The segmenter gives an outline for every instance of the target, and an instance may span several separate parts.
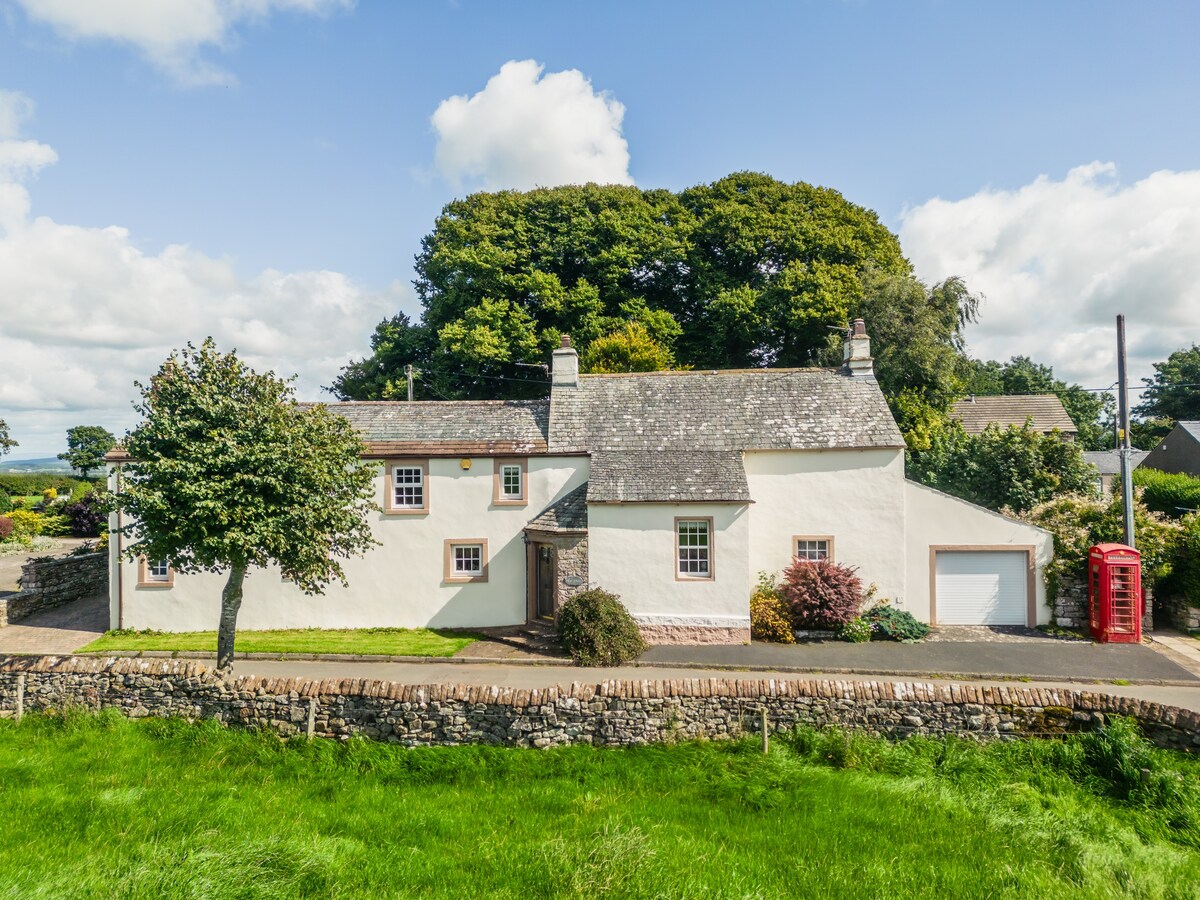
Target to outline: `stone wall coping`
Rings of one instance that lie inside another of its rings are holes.
[[[99,557],[107,557],[107,551],[96,551],[85,554],[70,554],[49,559],[45,559],[38,557],[31,557],[22,564],[22,568],[32,567],[57,566],[69,563],[77,563],[81,561],[89,561]]]
[[[858,681],[817,679],[737,679],[705,678],[661,680],[605,680],[597,682],[573,682],[570,686],[530,689],[450,683],[414,685],[362,678],[322,679],[253,676],[223,677],[215,670],[193,660],[38,656],[0,656],[0,675],[32,674],[97,675],[115,678],[168,676],[222,684],[227,690],[259,696],[296,696],[302,698],[345,697],[379,698],[397,702],[425,704],[447,702],[526,708],[556,705],[564,701],[586,703],[596,699],[667,700],[674,698],[704,698],[761,701],[777,699],[819,698],[828,700],[917,702],[960,706],[967,704],[1045,709],[1049,707],[1130,716],[1149,724],[1163,724],[1194,733],[1200,732],[1200,713],[1131,697],[1068,689],[926,682]]]

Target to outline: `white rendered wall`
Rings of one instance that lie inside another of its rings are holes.
[[[779,574],[790,565],[794,554],[792,536],[833,536],[833,561],[855,567],[865,586],[876,583],[880,597],[890,597],[899,607],[906,608],[904,459],[901,450],[765,451],[745,452],[744,463],[753,503],[750,508],[749,580],[745,590],[751,590],[760,572]]]
[[[627,609],[640,621],[651,624],[747,628],[749,624],[748,564],[749,544],[749,508],[743,504],[683,504],[629,503],[621,504],[589,504],[589,583],[619,595]],[[712,561],[714,577],[710,580],[676,580],[676,518],[713,518]]]
[[[1034,578],[1037,624],[1045,624],[1051,621],[1051,610],[1046,604],[1043,568],[1053,557],[1053,539],[1050,533],[1034,526],[996,514],[986,509],[913,482],[905,482],[908,568],[908,610],[919,620],[928,622],[930,618],[930,547],[938,545],[946,546],[1015,547],[1033,546],[1037,570]]]
[[[372,515],[373,532],[380,544],[362,557],[343,562],[350,586],[331,585],[323,595],[310,597],[280,578],[278,570],[252,570],[248,575],[238,623],[239,629],[390,627],[466,627],[515,624],[526,621],[526,562],[523,529],[529,520],[587,479],[588,463],[586,457],[529,457],[528,462],[528,506],[493,506],[493,459],[474,457],[470,470],[462,470],[459,458],[429,460],[429,511],[427,515]],[[125,628],[177,631],[216,630],[224,574],[175,575],[174,587],[137,587],[138,564],[128,561],[121,565],[120,621]],[[488,539],[488,581],[484,583],[443,583],[445,539]],[[376,500],[383,507],[384,482],[382,465],[375,480]],[[118,607],[113,603],[111,627],[118,627]]]

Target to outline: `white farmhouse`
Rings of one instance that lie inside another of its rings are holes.
[[[330,404],[359,430],[369,459],[378,460],[376,549],[345,564],[350,587],[332,586],[324,596],[308,597],[270,569],[254,570],[247,579],[240,628],[469,627],[510,625],[552,616],[564,600],[588,584],[618,593],[651,642],[740,643],[750,640],[748,598],[760,572],[780,572],[793,560],[831,559],[856,567],[864,581],[919,619],[933,623],[1030,625],[1050,621],[1041,572],[1053,552],[1049,533],[905,480],[903,440],[871,372],[868,340],[860,320],[847,338],[843,368],[670,372],[582,376],[568,339],[553,354],[551,397],[540,401],[382,402]],[[119,562],[118,541],[111,542],[111,627],[174,631],[211,630],[217,624],[223,575],[178,575],[155,561]]]

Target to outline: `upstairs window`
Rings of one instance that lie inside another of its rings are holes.
[[[522,506],[528,503],[527,484],[527,459],[496,459],[494,463],[494,478],[493,501],[494,505],[503,505]]]
[[[423,513],[428,511],[428,463],[421,461],[400,461],[390,463],[387,472],[386,511],[392,513]]]
[[[676,577],[680,580],[704,580],[713,578],[712,539],[712,518],[702,518],[700,519],[676,519]]]

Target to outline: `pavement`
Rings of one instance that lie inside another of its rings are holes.
[[[22,567],[28,558],[36,556],[51,555],[63,555],[90,539],[68,537],[50,538],[54,543],[53,547],[27,553],[17,553],[0,556],[0,592],[15,591],[19,589],[18,581],[22,573]]]
[[[355,678],[421,685],[451,683],[519,688],[523,689],[620,680],[645,681],[715,678],[738,681],[772,679],[789,680],[806,677],[793,672],[632,666],[608,668],[585,668],[533,665],[435,662],[421,663],[374,662],[349,662],[253,659],[235,661],[234,674],[315,679],[340,679]],[[1121,685],[1059,681],[1022,681],[1018,686],[1093,691],[1109,695],[1135,697],[1200,712],[1200,679],[1194,686],[1172,685]],[[858,674],[836,674],[825,680],[848,681],[951,683],[962,679],[914,676],[877,676]],[[972,680],[973,684],[1014,686],[1011,680]]]
[[[108,601],[106,595],[98,595],[38,613],[0,629],[0,655],[22,654],[68,655],[101,636],[108,626]]]

